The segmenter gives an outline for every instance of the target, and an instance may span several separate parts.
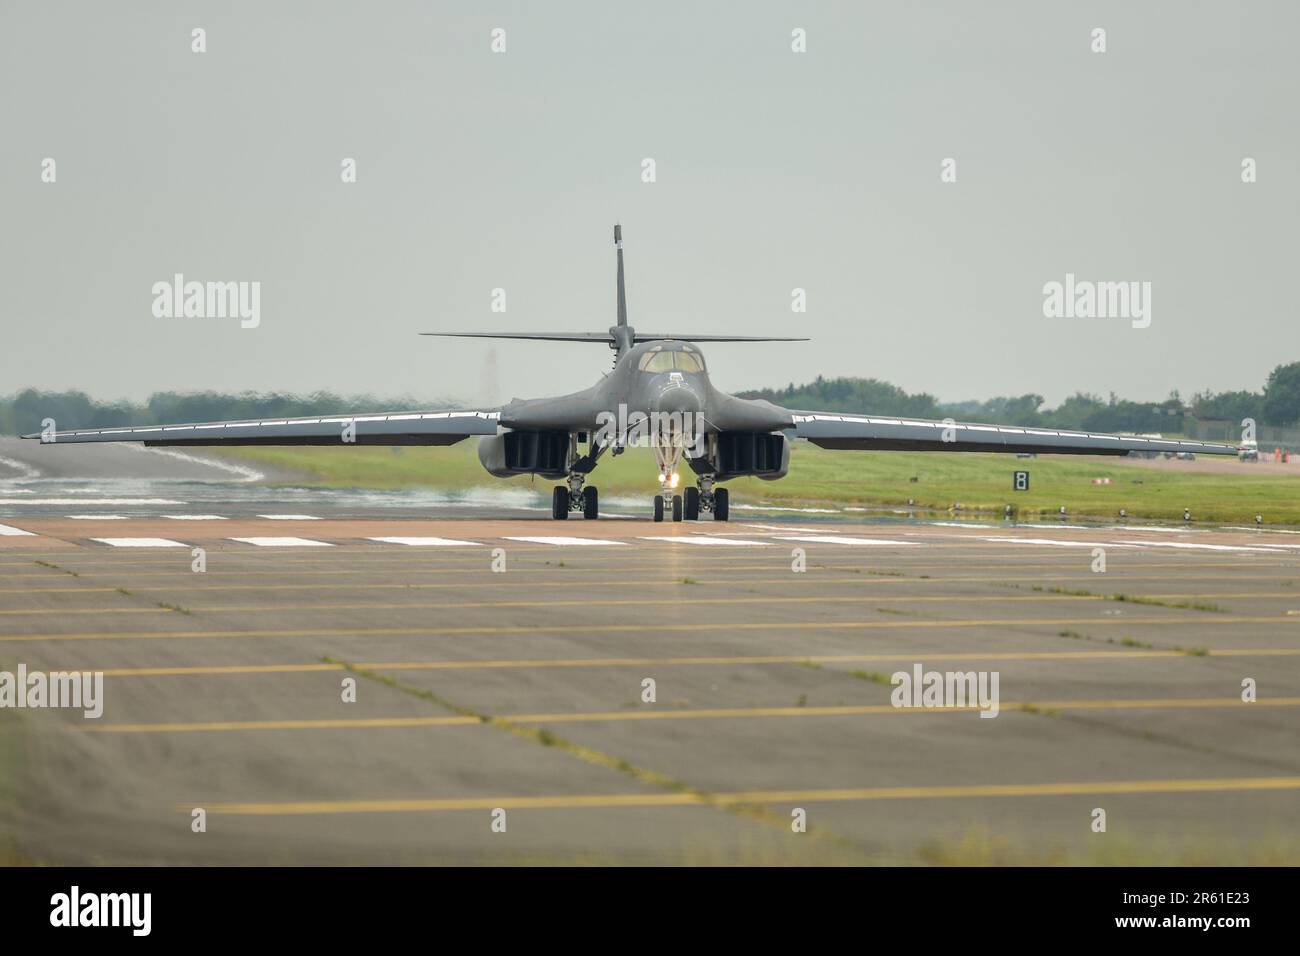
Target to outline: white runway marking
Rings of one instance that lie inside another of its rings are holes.
[[[1293,549],[1281,546],[1244,546],[1222,545],[1174,542],[1138,541],[1128,541],[1121,544],[1139,547],[1160,547],[1180,549],[1210,550],[1217,551],[1277,553],[1287,554],[1294,553]]]
[[[702,545],[735,546],[770,546],[770,542],[754,540],[746,540],[716,536],[700,535],[684,535],[680,536],[643,536],[641,540],[661,541]]]
[[[366,540],[378,542],[420,547],[427,546],[481,546],[481,542],[475,542],[437,537],[413,537],[388,536],[384,537],[371,537]]]
[[[625,546],[628,542],[582,537],[548,536],[506,536],[506,540],[561,546]]]
[[[163,519],[176,520],[201,521],[216,520],[227,520],[226,517],[217,515],[161,515]]]
[[[34,533],[10,526],[4,524],[0,524],[0,536],[36,536]]]
[[[256,517],[271,520],[322,520],[316,516],[296,514],[261,514]]]
[[[115,547],[189,547],[185,544],[168,539],[144,537],[146,538],[92,538],[94,541]]]
[[[1017,527],[1051,530],[1101,530],[1095,526],[1085,526],[1062,524],[1018,523]],[[1154,530],[1184,533],[1193,529],[1173,528],[1166,528],[1152,529]]]
[[[1098,541],[1080,541],[1034,538],[1010,537],[981,537],[980,540],[997,543],[1012,543],[1086,548],[1107,547],[1127,547],[1128,545],[1122,543]]]
[[[329,543],[296,537],[235,537],[227,540],[250,544],[261,547],[310,547],[319,546],[323,547],[332,546]]]
[[[779,540],[818,543],[824,543],[866,546],[918,546],[919,542],[882,539],[861,538],[838,535],[778,535]]]
[[[744,527],[765,531],[780,532],[784,534],[839,534],[835,528],[814,528],[789,525],[745,524]]]

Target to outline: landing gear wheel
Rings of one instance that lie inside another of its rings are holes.
[[[583,490],[583,515],[585,519],[594,519],[598,518],[598,495],[597,488],[593,486],[589,486]]]
[[[656,522],[662,522],[664,519],[664,502],[662,496],[658,495],[654,497],[654,515],[653,520]]]
[[[556,486],[553,491],[552,512],[553,519],[560,520],[567,519],[569,513],[570,493],[569,489],[565,486]]]
[[[727,521],[729,516],[729,496],[727,488],[719,488],[714,493],[714,500],[713,509],[715,521]]]
[[[683,499],[679,494],[672,497],[672,520],[675,522],[681,522],[683,519]]]
[[[684,490],[683,501],[683,519],[689,521],[696,521],[699,519],[700,495],[698,488],[688,488]]]

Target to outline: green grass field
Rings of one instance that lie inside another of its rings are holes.
[[[1182,520],[1183,508],[1189,508],[1195,521],[1253,524],[1255,514],[1262,514],[1267,525],[1300,524],[1300,470],[1263,464],[1230,463],[1229,473],[1196,472],[1197,462],[1162,462],[1159,468],[1121,459],[1061,456],[1021,459],[1008,455],[956,453],[830,452],[802,442],[793,444],[788,477],[772,483],[748,478],[728,483],[735,501],[791,505],[903,505],[913,498],[917,507],[947,512],[960,502],[965,512],[985,511],[1000,514],[1010,504],[1021,518],[1053,514],[1063,505],[1075,516],[1115,516],[1122,507],[1134,518]],[[309,485],[385,489],[418,487],[460,489],[481,486],[528,486],[531,478],[494,479],[481,468],[472,440],[442,448],[256,448],[222,449],[223,456],[307,474]],[[605,495],[644,494],[648,499],[656,489],[654,460],[647,449],[633,449],[618,458],[603,457],[592,479]],[[1031,472],[1030,491],[1014,492],[1012,475],[1017,469]],[[1093,485],[1092,478],[1110,477],[1111,485]],[[535,486],[544,490],[549,484],[538,479]]]

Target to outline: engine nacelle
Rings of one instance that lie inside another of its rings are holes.
[[[534,474],[550,479],[561,479],[567,476],[566,464],[570,438],[568,432],[548,431],[511,430],[494,436],[480,438],[478,453],[481,462],[486,470],[495,477],[508,477],[525,474]]]
[[[785,476],[789,466],[789,443],[783,433],[745,432],[725,432],[708,436],[708,454],[699,457],[687,459],[696,474],[711,474],[720,481],[738,477],[751,476],[766,480],[775,480]]]

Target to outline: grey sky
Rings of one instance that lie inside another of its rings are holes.
[[[1273,365],[1300,358],[1295,295],[1300,4],[1280,3],[395,3],[57,3],[8,0],[0,7],[0,394],[29,385],[136,399],[156,390],[317,390],[501,400],[585,387],[610,365],[602,346],[418,339],[421,329],[603,330],[614,321],[613,222],[624,222],[631,323],[646,330],[812,335],[801,345],[716,345],[707,349],[715,382],[726,389],[788,384],[823,374],[878,377],[949,400],[1037,391],[1053,404],[1077,389],[1156,400],[1175,390],[1258,388]],[[1138,331],[1121,319],[1044,319],[1042,286],[1070,271],[1085,279],[1152,281],[1152,326]],[[179,271],[192,280],[261,280],[262,321],[255,331],[232,319],[155,319],[151,286]],[[791,288],[807,289],[809,313],[791,315]],[[342,158],[356,157],[359,182],[340,183]],[[208,53],[190,53],[191,28],[206,28]],[[489,312],[492,288],[507,289],[507,314]],[[958,183],[939,183],[943,158],[957,159]],[[57,159],[57,184],[40,183],[42,158]],[[1107,53],[1090,52],[1091,28],[1107,29]],[[790,52],[792,28],[807,29],[807,54]],[[507,30],[507,53],[490,53],[490,30]],[[1242,184],[1239,164],[1255,157],[1259,182]],[[642,158],[656,159],[658,182],[640,182]]]

